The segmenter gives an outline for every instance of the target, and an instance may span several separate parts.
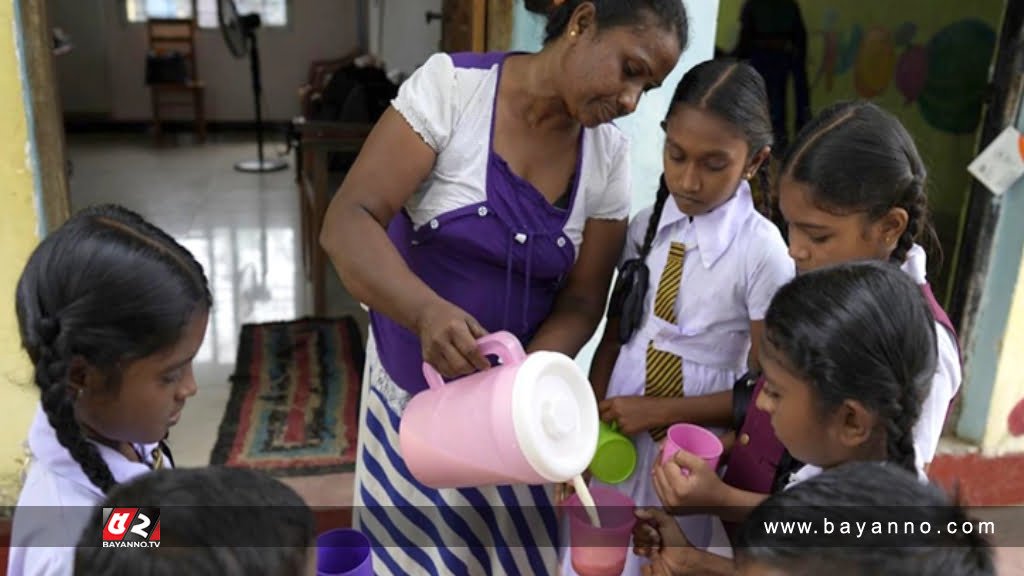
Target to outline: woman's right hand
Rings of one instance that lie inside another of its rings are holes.
[[[448,301],[438,298],[435,302],[425,307],[417,318],[416,329],[421,345],[423,358],[445,378],[454,378],[489,368],[490,364],[478,348],[476,340],[489,334],[471,315]]]

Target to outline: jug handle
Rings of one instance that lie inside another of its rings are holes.
[[[499,331],[485,336],[477,340],[477,347],[484,356],[493,355],[497,356],[503,364],[511,364],[519,362],[526,358],[526,354],[518,338],[509,332]],[[434,367],[425,361],[422,368],[425,380],[430,388],[438,388],[444,385],[444,380]]]

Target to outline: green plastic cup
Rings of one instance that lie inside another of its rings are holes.
[[[588,469],[595,479],[608,484],[617,484],[629,478],[635,470],[637,457],[636,449],[630,438],[618,431],[615,425],[603,422],[599,424],[597,449]]]

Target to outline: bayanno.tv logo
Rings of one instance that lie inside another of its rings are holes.
[[[160,544],[160,535],[159,508],[151,507],[140,507],[136,508],[103,508],[102,546],[116,548],[158,548]]]

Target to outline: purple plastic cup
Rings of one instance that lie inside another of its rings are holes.
[[[341,528],[328,531],[318,536],[317,541],[317,576],[373,576],[371,545],[367,537],[357,530]]]

